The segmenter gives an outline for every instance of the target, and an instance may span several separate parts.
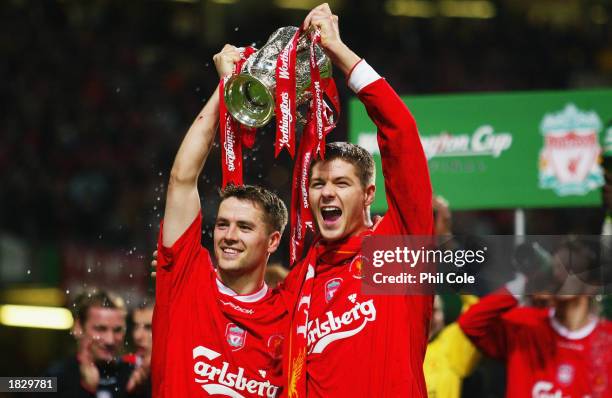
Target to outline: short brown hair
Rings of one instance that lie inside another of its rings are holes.
[[[89,314],[88,312],[91,307],[98,307],[123,310],[126,311],[126,306],[124,300],[119,296],[111,292],[94,288],[81,292],[75,299],[73,306],[75,320],[78,320],[83,326],[86,322]]]
[[[348,142],[332,142],[326,144],[325,151],[325,160],[320,159],[311,163],[309,174],[309,179],[312,175],[312,169],[316,163],[323,161],[324,162],[328,162],[337,159],[341,159],[354,166],[357,175],[363,188],[374,183],[375,171],[375,165],[372,155],[362,147]]]
[[[247,200],[258,206],[263,210],[264,216],[264,220],[268,226],[274,231],[278,231],[282,234],[287,223],[288,215],[286,206],[280,198],[274,193],[260,186],[248,185],[229,185],[219,192],[221,201],[234,197],[241,200]]]

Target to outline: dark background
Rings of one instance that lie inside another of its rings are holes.
[[[150,286],[148,262],[156,240],[168,174],[182,136],[218,82],[211,57],[226,43],[261,46],[276,27],[299,24],[316,1],[135,1],[7,0],[0,2],[0,282],[0,303],[26,302],[43,305],[65,305],[79,287],[112,285],[130,300],[140,298]],[[363,57],[401,94],[419,94],[608,87],[612,80],[612,2],[608,0],[492,0],[496,16],[486,19],[443,17],[422,18],[391,15],[401,1],[330,1],[331,9],[339,15],[342,40]],[[52,358],[68,354],[72,341],[67,331],[51,331],[0,326],[0,375],[37,375]],[[290,195],[291,162],[286,153],[273,159],[273,132],[268,127],[258,133],[255,149],[246,153],[245,181],[274,189],[288,202]],[[595,209],[527,210],[527,234],[600,233],[603,211]],[[512,234],[514,215],[510,210],[458,212],[454,214],[455,233]],[[220,180],[218,147],[209,158],[200,183],[205,223],[210,225],[216,211],[216,192]],[[346,113],[329,140],[346,140]],[[335,75],[344,105],[351,97],[338,70]],[[37,298],[29,293],[35,286],[56,289]],[[284,249],[273,260],[285,263],[289,253]],[[212,236],[209,228],[204,233],[204,243]]]

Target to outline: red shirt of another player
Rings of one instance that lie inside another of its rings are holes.
[[[486,297],[461,316],[458,322],[464,332],[478,348],[494,358],[505,360],[507,367],[507,398],[612,398],[612,323],[593,317],[588,324],[579,330],[569,331],[554,318],[554,310],[528,307],[517,307],[518,303],[508,290],[503,289],[497,293]]]

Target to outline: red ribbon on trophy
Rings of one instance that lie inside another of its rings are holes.
[[[242,164],[242,146],[245,145],[249,148],[253,147],[256,129],[247,127],[235,121],[227,110],[224,98],[224,88],[229,76],[221,78],[219,85],[219,109],[220,131],[221,160],[222,166],[222,188],[225,188],[227,184],[243,185]],[[234,65],[234,74],[239,73],[244,63],[256,50],[252,47],[246,47],[241,54],[241,60]]]
[[[275,157],[278,156],[282,149],[286,147],[292,158],[294,157],[296,141],[295,136],[296,91],[296,57],[298,41],[303,31],[300,27],[287,44],[279,54],[277,61],[275,74],[276,80],[275,110],[276,124]]]
[[[306,124],[304,128],[293,173],[292,186],[290,245],[290,266],[302,257],[307,230],[314,231],[313,216],[308,203],[308,192],[310,165],[319,156],[324,160],[325,142],[325,137],[335,126],[335,121],[339,115],[339,100],[336,86],[333,78],[321,79],[320,73],[315,54],[315,47],[320,41],[320,33],[317,29],[310,33],[311,42],[310,47],[310,64],[311,84],[310,89],[312,96],[312,100],[309,111]],[[324,93],[336,111],[336,119],[334,119],[334,112],[323,100]]]

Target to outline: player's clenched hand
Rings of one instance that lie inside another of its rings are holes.
[[[307,29],[313,27],[319,30],[321,35],[321,46],[332,61],[345,75],[348,75],[355,65],[359,62],[360,58],[341,41],[340,37],[338,21],[338,16],[333,15],[327,3],[324,3],[311,11],[305,19],[302,28]]]
[[[326,51],[335,52],[342,43],[340,37],[338,21],[338,16],[332,14],[329,4],[325,3],[318,6],[311,11],[304,20],[303,27],[306,30],[311,27],[315,27],[320,31],[321,37],[321,45]]]
[[[228,44],[226,44],[221,51],[213,56],[213,60],[219,77],[223,77],[232,75],[234,70],[234,66],[241,58],[241,54],[240,50],[236,47]]]

